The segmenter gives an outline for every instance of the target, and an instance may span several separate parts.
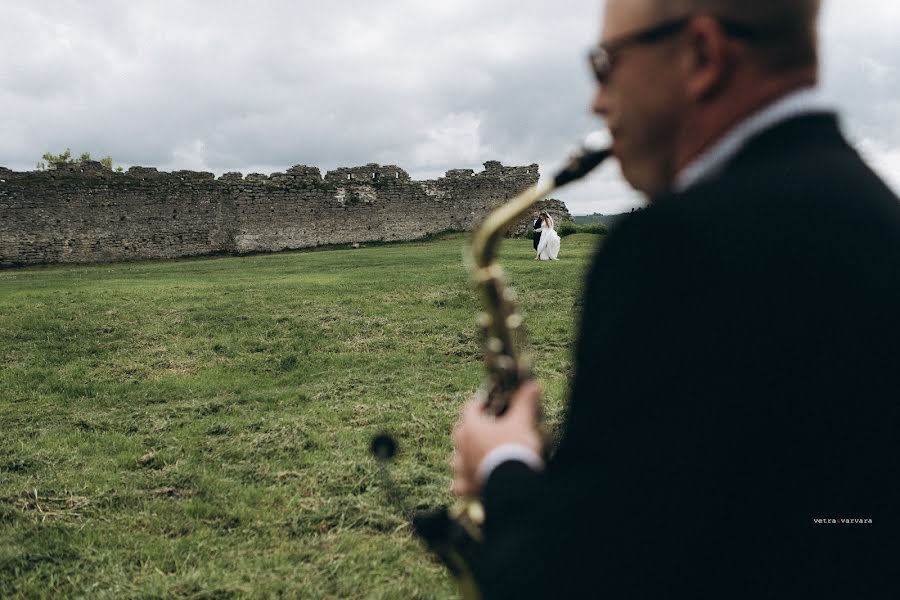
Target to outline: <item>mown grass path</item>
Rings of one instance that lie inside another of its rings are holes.
[[[449,500],[449,434],[460,405],[482,380],[481,348],[473,324],[479,308],[461,259],[465,236],[451,235],[427,242],[348,249],[165,262],[0,271],[0,597],[179,598],[280,597],[315,598],[451,598],[456,593],[441,567],[424,554],[402,519],[388,505],[367,448],[372,433],[393,431],[402,446],[393,473],[412,504],[435,505]],[[548,420],[558,423],[564,401],[583,272],[600,237],[576,234],[563,240],[562,261],[533,262],[529,240],[506,241],[501,260],[525,313],[530,350],[545,389]]]

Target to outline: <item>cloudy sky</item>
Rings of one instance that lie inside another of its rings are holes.
[[[401,165],[416,179],[435,178],[451,167],[480,169],[484,161],[497,159],[508,165],[538,163],[548,175],[580,139],[599,125],[587,110],[592,88],[583,56],[597,37],[601,0],[335,0],[325,1],[137,0],[0,0],[0,165],[17,170],[32,170],[44,152],[89,152],[96,158],[111,155],[116,165],[249,173],[282,171],[294,164],[314,165],[324,170],[373,162]],[[845,131],[896,190],[900,188],[900,3],[895,0],[826,0],[822,26],[825,95],[842,111]],[[585,181],[557,193],[575,214],[620,212],[642,202],[622,182],[617,168],[611,164]]]

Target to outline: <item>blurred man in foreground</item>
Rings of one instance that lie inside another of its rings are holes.
[[[476,575],[487,597],[596,597],[601,598],[734,597],[900,597],[900,580],[888,577],[897,557],[900,505],[900,202],[841,136],[835,115],[817,94],[817,0],[607,0],[600,44],[590,52],[598,86],[592,110],[607,121],[624,178],[650,198],[650,208],[632,214],[615,228],[595,258],[586,287],[568,414],[558,450],[545,466],[534,421],[540,388],[525,384],[503,418],[485,416],[477,404],[466,405],[454,434],[455,492],[482,496],[486,511],[484,559]]]

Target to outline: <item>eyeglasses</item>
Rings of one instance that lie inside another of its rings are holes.
[[[614,67],[620,53],[629,46],[654,44],[682,31],[696,14],[676,19],[665,21],[657,25],[618,38],[591,48],[588,55],[590,67],[598,83],[605,84]],[[716,19],[726,34],[739,38],[752,39],[759,37],[758,32],[753,28],[737,23],[720,19]]]

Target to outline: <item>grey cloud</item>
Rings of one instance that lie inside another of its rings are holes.
[[[480,168],[482,161],[497,159],[509,164],[539,163],[545,175],[561,163],[570,146],[600,123],[586,109],[592,92],[582,52],[596,37],[601,5],[593,0],[571,0],[563,5],[539,0],[448,0],[444,2],[336,0],[328,3],[269,1],[256,2],[104,1],[81,3],[47,0],[40,3],[6,3],[0,27],[0,52],[10,58],[0,65],[0,98],[7,114],[0,116],[0,164],[17,169],[31,169],[42,153],[66,148],[112,156],[120,164],[249,172],[281,170],[298,163],[327,168],[371,162],[396,163],[416,177],[434,177],[451,168]],[[880,168],[891,169],[900,147],[898,68],[900,53],[890,21],[900,14],[890,1],[864,0],[851,9],[833,1],[826,4],[824,35],[826,92],[845,110],[846,129],[873,153],[884,153]],[[616,166],[608,166],[590,180],[559,193],[574,212],[616,212],[641,202],[622,182]]]

